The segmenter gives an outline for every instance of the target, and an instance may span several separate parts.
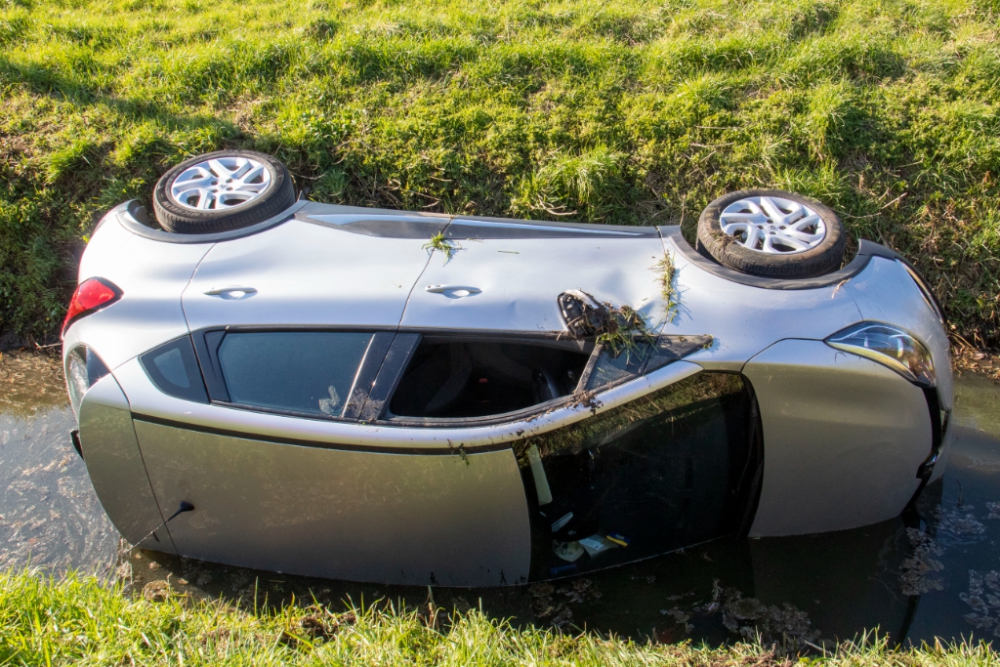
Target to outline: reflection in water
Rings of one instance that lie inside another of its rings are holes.
[[[59,360],[56,356],[36,354],[13,354],[0,352],[0,415],[7,417],[31,417],[49,408],[61,408],[68,407],[65,385]]]
[[[956,415],[960,424],[982,431],[1000,439],[1000,385],[986,377],[964,372],[956,381],[955,390],[955,400],[958,407]],[[995,459],[1000,464],[1000,451],[993,451]]]
[[[75,426],[75,420],[68,404],[58,358],[40,355],[16,355],[0,354],[0,568],[29,564],[57,571],[76,568],[105,576],[111,573],[119,543],[118,535],[103,512],[87,476],[85,465],[72,446],[69,433]]]
[[[1000,385],[968,374],[958,379],[956,429],[945,478],[926,488],[913,514],[860,529],[805,537],[721,541],[583,577],[522,587],[483,589],[433,589],[433,602],[445,609],[479,607],[494,617],[513,617],[516,623],[589,629],[664,642],[691,640],[719,643],[756,636],[794,648],[819,645],[877,627],[898,642],[1000,635],[1000,571],[996,560],[1000,529]],[[65,400],[58,363],[43,357],[4,357],[0,365],[0,566],[11,567],[29,562],[59,569],[71,567],[108,574],[118,551],[118,538],[94,496],[83,464],[72,449],[66,434],[74,422]],[[348,599],[358,604],[404,599],[413,607],[428,602],[428,588],[381,586],[296,577],[223,566],[135,550],[127,557],[128,589],[155,599],[169,585],[195,597],[208,596],[279,605],[294,598],[337,606]]]

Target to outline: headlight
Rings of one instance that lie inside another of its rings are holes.
[[[825,340],[827,344],[840,350],[868,358],[892,369],[910,381],[922,387],[933,387],[936,383],[936,377],[930,353],[922,343],[909,333],[891,325],[873,322],[862,322],[841,331]]]

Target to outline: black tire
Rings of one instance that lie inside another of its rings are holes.
[[[833,211],[815,201],[797,194],[776,190],[745,190],[727,194],[713,201],[702,213],[698,221],[697,238],[698,250],[724,266],[755,276],[790,279],[820,276],[840,268],[844,258],[846,247],[846,233],[842,223]],[[766,253],[745,247],[733,237],[725,234],[720,226],[720,216],[727,207],[741,199],[762,196],[777,197],[806,205],[818,214],[826,227],[826,236],[816,247],[803,251],[785,254]]]
[[[196,234],[220,232],[242,228],[261,222],[281,213],[295,202],[294,184],[286,168],[280,161],[266,154],[251,151],[227,150],[201,155],[190,159],[176,166],[164,174],[156,184],[153,199],[155,215],[162,228],[169,232],[189,234]],[[171,194],[170,184],[186,170],[206,160],[233,157],[250,158],[262,164],[270,173],[270,183],[256,198],[244,204],[221,210],[197,210],[181,205]]]

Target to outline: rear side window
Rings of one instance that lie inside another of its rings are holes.
[[[185,336],[159,347],[141,356],[140,363],[156,387],[165,394],[186,400],[207,403],[208,398],[189,335]]]
[[[330,417],[341,417],[345,411],[358,370],[373,336],[367,333],[321,332],[251,332],[227,334],[218,350],[218,357],[232,403],[278,411]]]

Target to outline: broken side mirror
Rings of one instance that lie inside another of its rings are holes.
[[[596,300],[593,296],[581,290],[569,290],[560,294],[557,298],[561,315],[571,335],[576,338],[593,336],[608,318],[607,308]]]

